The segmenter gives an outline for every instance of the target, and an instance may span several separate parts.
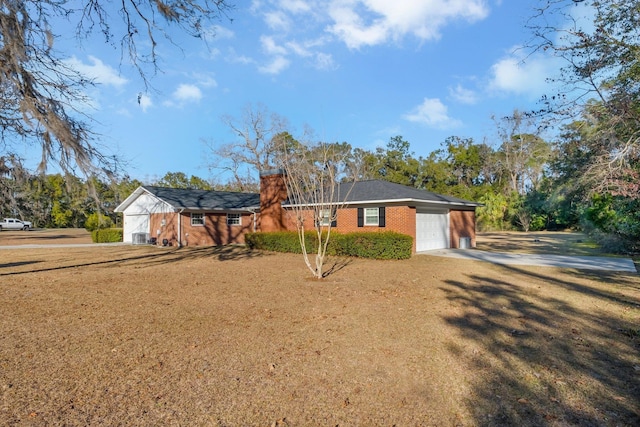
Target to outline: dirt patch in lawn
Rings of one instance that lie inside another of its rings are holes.
[[[169,248],[114,246],[106,247],[3,250],[0,265],[0,341],[0,425],[253,425],[260,426],[437,425],[640,425],[640,278],[633,274],[501,266],[465,260],[420,256],[404,261],[332,260],[340,269],[323,281],[311,281],[299,255],[253,252],[240,248]]]

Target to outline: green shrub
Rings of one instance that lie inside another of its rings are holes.
[[[377,259],[408,259],[412,256],[413,241],[412,237],[395,232],[355,232],[337,236],[339,236],[336,249],[339,255]]]
[[[85,222],[85,229],[91,232],[100,229],[104,229],[112,227],[113,223],[110,217],[94,212],[88,216]]]
[[[284,231],[280,232],[258,232],[245,235],[245,242],[250,249],[260,249],[278,252],[293,253],[302,253],[298,233],[290,231]],[[305,245],[308,253],[314,253],[317,246],[317,239],[315,231],[307,231],[305,234]]]
[[[332,232],[327,250],[327,255],[335,255],[379,259],[408,259],[412,256],[413,239],[409,236],[394,232],[360,232],[344,234]],[[252,249],[259,249],[279,252],[302,253],[297,232],[286,231],[265,233],[261,232],[246,234],[245,239],[246,245]],[[315,253],[317,246],[317,234],[313,231],[305,232],[305,243],[308,253]]]
[[[108,243],[123,242],[123,229],[119,228],[106,228],[104,229],[97,229],[92,232],[92,239],[94,243]]]

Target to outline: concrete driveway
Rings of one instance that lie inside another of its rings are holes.
[[[591,256],[544,255],[539,254],[507,253],[490,252],[474,249],[441,249],[435,250],[419,252],[419,254],[475,260],[507,265],[526,265],[580,269],[613,271],[637,273],[634,263],[630,258],[597,257]]]

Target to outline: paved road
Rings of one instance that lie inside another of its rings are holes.
[[[548,255],[513,253],[504,253],[490,252],[473,249],[442,249],[420,252],[420,254],[476,260],[508,265],[532,265],[539,266],[612,271],[629,272],[637,273],[634,263],[630,258],[623,258],[584,256]]]

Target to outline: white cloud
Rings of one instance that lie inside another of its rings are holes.
[[[272,37],[263,35],[260,39],[263,51],[271,58],[267,65],[263,65],[258,68],[260,72],[268,74],[278,74],[288,67],[290,64],[290,60],[285,57],[289,54],[288,49],[282,46],[278,45]]]
[[[278,74],[287,68],[291,63],[290,56],[296,56],[308,59],[310,64],[315,68],[324,70],[337,68],[335,63],[331,54],[317,51],[315,48],[323,43],[317,39],[309,40],[302,43],[294,41],[287,42],[283,45],[277,44],[273,37],[263,35],[260,39],[263,51],[269,57],[268,64],[259,67],[259,71],[269,74]]]
[[[115,69],[104,63],[98,58],[91,56],[88,57],[90,64],[85,64],[74,56],[66,61],[67,65],[76,70],[85,76],[99,84],[110,85],[118,88],[123,86],[127,83],[127,79],[121,77]]]
[[[211,48],[201,53],[201,56],[206,60],[214,60],[220,56],[220,49],[216,48]]]
[[[281,0],[280,5],[283,9],[295,14],[308,12],[311,10],[311,6],[307,2],[303,0]]]
[[[323,53],[317,53],[315,56],[315,67],[322,70],[333,70],[338,68],[334,60],[333,59],[332,55]]]
[[[137,101],[141,108],[143,112],[147,113],[147,110],[153,106],[153,102],[151,98],[151,97],[144,93],[140,93],[138,96]]]
[[[171,96],[171,99],[164,101],[163,104],[168,107],[182,107],[189,103],[196,103],[200,101],[203,96],[202,92],[198,86],[191,84],[183,84],[178,85],[178,86]]]
[[[405,120],[426,125],[430,127],[441,129],[447,129],[457,127],[461,125],[461,121],[449,117],[447,107],[437,98],[425,98],[422,104],[419,105],[410,112],[403,116]]]
[[[491,68],[491,78],[489,88],[494,91],[511,93],[528,96],[533,98],[541,96],[549,87],[546,79],[556,74],[559,67],[558,60],[553,58],[540,55],[531,55],[525,58],[520,52],[518,48],[514,48],[513,53],[506,56],[495,63]]]
[[[217,25],[213,27],[213,34],[215,38],[220,39],[231,39],[235,37],[235,35],[234,31],[224,27]]]
[[[286,48],[278,45],[276,43],[272,37],[264,35],[260,37],[260,41],[264,52],[270,55],[276,55],[281,56],[286,54],[287,52]]]
[[[308,57],[313,55],[312,51],[311,51],[305,46],[297,42],[288,42],[286,45],[288,49],[297,55],[301,57]]]
[[[283,56],[276,56],[272,58],[270,63],[264,66],[259,67],[259,71],[263,73],[270,74],[278,74],[285,69],[290,65],[290,61]]]
[[[199,103],[203,96],[199,87],[193,84],[181,83],[171,95],[171,98],[161,103],[166,107],[183,107],[188,104],[193,103]],[[144,99],[143,97],[140,100],[141,106]],[[154,104],[150,104],[146,107],[150,107]],[[152,102],[150,98],[148,102]]]
[[[363,46],[380,44],[399,40],[408,35],[412,35],[422,41],[440,38],[440,30],[451,21],[462,20],[472,22],[483,19],[488,15],[488,9],[484,0],[408,0],[397,2],[385,0],[334,0],[331,4],[329,12],[330,19],[334,22],[326,29],[339,38],[350,48],[356,49]]]
[[[222,26],[216,25],[212,25],[207,28],[203,29],[202,33],[204,38],[208,42],[213,42],[217,40],[234,39],[235,35],[234,31]]]
[[[226,60],[232,63],[238,63],[246,65],[251,64],[253,64],[255,61],[251,58],[247,56],[238,54],[233,48],[229,48],[228,53],[226,57]]]
[[[478,103],[478,98],[476,93],[472,90],[463,87],[459,84],[454,87],[449,89],[449,93],[451,97],[458,102],[463,104],[472,105]]]
[[[173,94],[173,98],[181,102],[199,101],[203,96],[200,88],[194,85],[190,84],[180,84]]]
[[[214,77],[212,73],[198,73],[196,72],[191,74],[197,82],[199,87],[214,88],[218,86],[218,84]]]
[[[273,30],[288,31],[291,25],[291,22],[288,17],[284,12],[280,11],[273,11],[265,14],[264,18],[265,22],[269,28]]]
[[[459,21],[473,22],[484,18],[489,14],[488,0],[402,0],[398,1],[376,0],[252,0],[250,8],[250,12],[261,17],[271,33],[260,35],[260,42],[263,53],[267,56],[267,64],[260,67],[261,71],[275,74],[287,68],[297,58],[305,58],[309,64],[318,69],[337,69],[333,56],[327,53],[327,45],[338,40],[353,49],[399,41],[408,36],[414,37],[420,42],[439,38],[443,28],[452,22]],[[311,29],[321,31],[322,36],[307,40],[295,36],[310,34]],[[246,60],[245,63],[258,62]]]

